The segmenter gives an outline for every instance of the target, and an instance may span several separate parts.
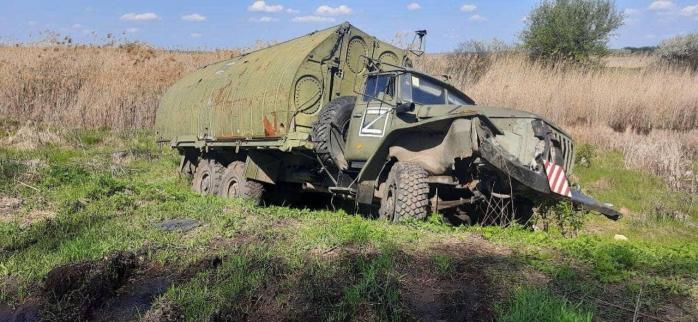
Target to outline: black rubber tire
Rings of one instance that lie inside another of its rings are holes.
[[[340,170],[346,170],[348,165],[344,155],[345,141],[349,123],[356,99],[356,97],[350,96],[345,96],[336,98],[323,107],[318,117],[318,120],[314,123],[311,135],[311,139],[315,144],[315,151],[325,166],[332,166]]]
[[[250,200],[257,205],[261,203],[265,188],[262,183],[247,179],[245,176],[245,163],[241,161],[234,161],[227,166],[223,174],[219,190],[218,191],[218,195],[226,198],[241,198]]]
[[[202,159],[198,164],[192,180],[192,186],[193,190],[203,195],[216,195],[219,190],[220,185],[222,181],[222,176],[225,169],[221,164],[213,160]]]
[[[428,174],[422,167],[417,164],[413,163],[398,162],[392,166],[386,181],[379,211],[379,218],[395,222],[407,220],[420,220],[426,218],[428,213],[429,197],[429,186],[427,180]]]

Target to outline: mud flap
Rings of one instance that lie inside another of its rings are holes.
[[[598,201],[590,197],[585,195],[581,191],[575,190],[571,190],[571,201],[575,204],[582,206],[584,208],[598,212],[602,214],[608,218],[615,221],[622,217],[621,213],[612,208],[611,204],[602,204]]]

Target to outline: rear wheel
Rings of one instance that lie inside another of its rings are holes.
[[[197,166],[192,182],[192,186],[193,190],[201,194],[208,195],[215,195],[218,190],[221,183],[222,176],[225,169],[221,164],[213,160],[202,159]]]
[[[316,122],[313,127],[311,136],[315,144],[315,151],[325,166],[330,166],[335,167],[340,170],[345,170],[348,166],[347,162],[344,156],[346,137],[348,131],[349,123],[356,99],[355,97],[349,96],[345,96],[336,98],[326,105],[321,111]]]
[[[413,219],[423,219],[427,216],[429,200],[428,198],[429,190],[429,186],[427,180],[428,174],[422,167],[414,163],[408,163],[398,162],[392,167],[386,180],[380,207],[379,214],[380,218],[395,222]]]
[[[261,202],[264,191],[264,187],[261,183],[247,179],[245,175],[245,163],[241,161],[234,161],[226,167],[222,177],[222,182],[218,191],[218,195],[228,198],[240,198],[252,200],[256,205]]]

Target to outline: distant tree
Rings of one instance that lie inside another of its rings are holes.
[[[664,41],[661,43],[657,51],[659,55],[663,60],[675,65],[685,66],[690,68],[694,71],[698,71],[698,33],[675,37]]]
[[[607,43],[611,33],[623,24],[623,16],[616,10],[614,1],[608,0],[543,0],[529,15],[526,20],[527,28],[522,32],[521,37],[524,46],[534,59],[563,60],[578,62],[588,62],[591,58],[602,56],[608,53]]]
[[[624,47],[623,50],[632,54],[650,54],[654,53],[657,49],[659,47],[653,46],[644,46],[642,47]]]

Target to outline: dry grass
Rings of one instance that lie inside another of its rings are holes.
[[[656,55],[647,53],[639,53],[637,54],[613,54],[602,58],[602,63],[605,67],[614,68],[633,68],[631,69],[643,68],[658,64],[660,60]]]
[[[595,144],[605,149],[617,149],[623,152],[627,167],[645,170],[665,178],[672,188],[697,192],[698,172],[698,74],[659,65],[654,57],[645,55],[608,57],[602,62],[609,65],[590,68],[583,68],[562,65],[551,67],[531,62],[521,54],[481,54],[475,57],[471,55],[434,55],[421,57],[416,64],[418,68],[436,75],[448,74],[453,84],[470,95],[481,105],[513,107],[543,115],[568,129],[578,141]]]
[[[417,67],[435,75],[449,74],[452,78],[451,82],[483,105],[509,106],[541,114],[570,129],[577,139],[624,152],[627,166],[646,170],[665,177],[675,187],[695,186],[698,155],[697,129],[698,121],[698,74],[662,67],[653,56],[641,55],[608,57],[602,61],[607,66],[585,69],[561,65],[553,67],[532,63],[519,53],[471,55],[426,55],[416,61]],[[178,52],[155,49],[139,44],[95,46],[74,46],[63,44],[52,44],[40,46],[0,46],[0,117],[58,125],[62,127],[106,127],[116,129],[148,128],[152,126],[159,98],[167,87],[185,74],[203,65],[239,54],[241,50],[206,52]]]
[[[613,68],[594,68],[584,69],[561,65],[552,68],[539,64],[529,62],[524,56],[516,54],[501,54],[487,59],[492,63],[473,81],[473,76],[457,67],[463,63],[454,56],[445,55],[427,56],[416,63],[419,68],[436,75],[447,74],[452,75],[454,84],[476,99],[479,104],[498,106],[511,106],[544,115],[563,125],[581,124],[586,125],[604,124],[621,131],[631,128],[644,133],[652,129],[690,130],[698,127],[698,74],[666,68],[652,67],[637,69]]]
[[[167,87],[187,73],[202,65],[238,54],[238,51],[224,51],[187,53],[158,50],[139,44],[129,44],[118,46],[70,46],[62,45],[40,46],[0,46],[0,116],[23,121],[31,120],[44,123],[50,123],[68,127],[107,127],[116,129],[145,128],[152,126],[157,105],[161,95]]]
[[[671,188],[678,190],[682,189],[692,193],[698,192],[698,163],[695,158],[698,154],[698,130],[693,130],[686,132],[680,132],[668,130],[655,130],[646,135],[634,133],[630,131],[619,133],[606,126],[573,126],[566,128],[576,140],[605,148],[618,150],[623,152],[625,167],[644,170],[664,178]]]

